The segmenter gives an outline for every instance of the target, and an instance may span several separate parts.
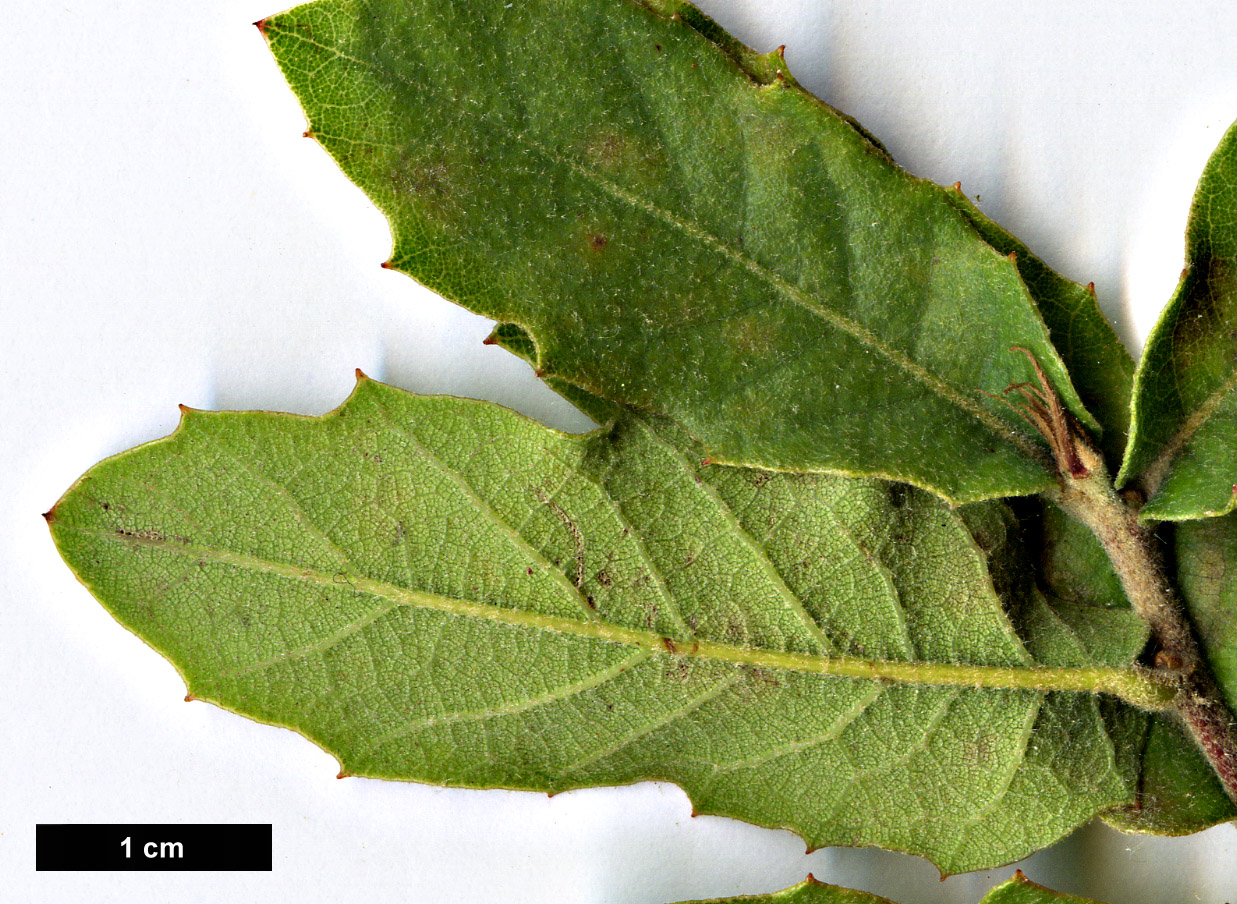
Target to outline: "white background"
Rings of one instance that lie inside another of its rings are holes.
[[[974,901],[1010,868],[940,881],[926,861],[874,851],[827,850],[805,857],[797,837],[716,818],[691,818],[684,794],[663,785],[545,795],[457,791],[354,779],[337,782],[334,760],[290,732],[257,725],[202,703],[186,704],[174,669],[112,621],[59,562],[40,516],[82,471],[103,457],[172,431],[182,402],[197,408],[270,408],[320,414],[349,393],[355,368],[408,389],[496,399],[561,428],[585,429],[587,422],[537,383],[522,362],[481,344],[489,325],[380,267],[390,242],[385,222],[303,131],[301,115],[251,21],[277,11],[278,0],[6,0],[0,16],[0,692],[0,869],[8,900],[620,902],[645,904],[778,889],[806,875],[879,892],[906,904]],[[1138,347],[1181,269],[1182,230],[1193,183],[1237,108],[1237,3],[1196,1],[914,3],[709,0],[702,5],[742,39],[763,50],[786,42],[789,65],[805,85],[865,123],[911,171],[963,189],[1067,276],[1096,283],[1101,302],[1129,346]],[[267,874],[35,874],[32,830],[38,821],[273,822],[276,868]],[[1142,839],[1092,825],[1021,866],[1035,880],[1118,904],[1237,900],[1237,831],[1229,824],[1188,840]]]

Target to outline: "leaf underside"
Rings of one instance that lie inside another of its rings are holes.
[[[980,235],[998,252],[1015,256],[1018,269],[1049,330],[1054,347],[1058,350],[1087,409],[1093,412],[1102,429],[1098,442],[1112,473],[1116,473],[1122,460],[1129,428],[1134,362],[1099,307],[1093,287],[1086,287],[1062,277],[1037,257],[1019,240],[984,214],[962,194],[960,186],[955,186],[949,197]]]
[[[1183,520],[1221,515],[1231,510],[1237,500],[1237,327],[1237,130],[1235,126],[1225,135],[1204,170],[1195,195],[1186,232],[1186,265],[1175,293],[1149,337],[1137,372],[1133,411],[1133,437],[1119,478],[1123,483],[1141,476],[1155,491],[1143,511],[1143,517],[1155,520]]]
[[[1013,861],[1051,842],[1104,808],[1133,803],[1140,713],[1104,695],[1044,690],[1048,668],[1117,668],[1131,661],[1146,636],[1129,612],[1074,608],[1031,591],[1010,622],[992,580],[1015,593],[1016,524],[1004,504],[987,503],[954,512],[924,492],[880,481],[700,466],[700,451],[667,423],[629,416],[608,431],[568,437],[487,403],[416,397],[363,379],[345,406],[320,419],[260,413],[188,413],[175,435],[97,465],[49,514],[56,543],[81,579],[118,618],[176,664],[193,695],[266,722],[293,727],[339,757],[344,773],[470,786],[546,790],[662,779],[684,786],[698,810],[796,830],[811,844],[877,845],[926,855],[948,873]],[[1017,686],[978,687],[975,668],[1005,670]]]
[[[822,883],[809,876],[807,880],[795,886],[770,894],[723,898],[688,902],[683,904],[893,904],[888,899],[864,892]],[[1030,881],[1019,871],[1013,878],[991,889],[978,904],[1099,904],[1092,900],[1053,891]]]
[[[748,52],[695,10],[675,3],[661,14],[627,0],[589,0],[566,16],[552,3],[320,0],[263,22],[272,51],[307,111],[311,133],[388,216],[395,239],[390,264],[478,313],[521,327],[532,343],[539,372],[605,398],[674,418],[723,463],[901,479],[957,502],[1038,492],[1052,485],[1043,446],[1027,425],[993,396],[1034,375],[1014,345],[1034,352],[1070,410],[1092,428],[1015,263],[989,246],[945,190],[904,173],[852,122],[796,87],[778,56]]]

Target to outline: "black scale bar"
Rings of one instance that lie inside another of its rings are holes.
[[[36,871],[270,871],[272,867],[272,825],[263,824],[37,824],[36,829]]]

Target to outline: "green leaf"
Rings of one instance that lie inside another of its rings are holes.
[[[1019,870],[1013,878],[989,891],[979,904],[1098,904],[1090,899],[1056,892],[1028,880]]]
[[[259,413],[187,413],[175,434],[97,465],[48,515],[57,544],[74,571],[117,618],[176,664],[192,695],[266,722],[295,728],[338,757],[345,774],[545,791],[664,778],[686,788],[697,810],[795,829],[811,844],[876,845],[923,854],[949,873],[1010,862],[1046,845],[1102,809],[1133,801],[1135,777],[1113,743],[1107,691],[1154,706],[1156,685],[1072,647],[1047,664],[1037,663],[1003,610],[987,566],[1013,549],[1015,525],[1001,502],[954,512],[926,492],[880,481],[702,466],[700,450],[669,423],[629,416],[592,435],[565,436],[488,403],[417,397],[363,379],[344,406],[321,419]]]
[[[734,897],[704,901],[684,902],[684,904],[893,904],[888,899],[864,892],[821,883],[810,876],[802,883],[772,894]],[[1098,904],[1092,900],[1053,891],[1030,881],[1019,870],[1012,879],[991,889],[979,904]]]
[[[1026,284],[1049,330],[1053,343],[1067,366],[1081,398],[1102,427],[1100,446],[1113,473],[1122,460],[1129,428],[1134,362],[1100,309],[1092,286],[1085,287],[1059,275],[1037,257],[1019,240],[989,218],[964,196],[958,183],[949,197],[981,236],[1001,254],[1014,254],[1020,276]]]
[[[819,882],[810,874],[804,882],[771,894],[709,899],[682,903],[684,904],[894,904],[888,899],[864,892]]]
[[[1186,230],[1186,265],[1175,293],[1149,337],[1137,371],[1132,420],[1132,439],[1119,478],[1121,484],[1139,477],[1151,494],[1142,517],[1157,520],[1184,520],[1225,514],[1237,503],[1237,335],[1237,130],[1235,126],[1225,135],[1201,175]]]
[[[532,344],[540,373],[607,399],[670,416],[704,442],[708,456],[722,463],[898,478],[958,502],[1039,492],[1053,485],[1045,448],[1029,427],[992,396],[1034,376],[1027,361],[1009,347],[1022,346],[1039,358],[1066,404],[1086,425],[1096,426],[1074,391],[1015,263],[991,249],[944,189],[909,176],[847,119],[796,87],[778,56],[748,52],[692,8],[674,3],[660,14],[629,0],[586,0],[565,17],[554,3],[320,0],[263,22],[272,50],[305,108],[312,133],[390,218],[395,244],[390,264],[469,308],[520,329]]]
[[[1204,653],[1231,709],[1237,711],[1237,568],[1237,513],[1227,516],[1176,525],[1174,532],[1178,584]]]

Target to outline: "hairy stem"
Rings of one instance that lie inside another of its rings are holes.
[[[1086,466],[1085,476],[1077,477],[1061,469],[1062,488],[1054,499],[1069,514],[1087,526],[1099,540],[1113,565],[1133,609],[1150,626],[1157,647],[1150,672],[1176,687],[1175,709],[1220,780],[1228,796],[1237,804],[1237,725],[1201,652],[1185,611],[1167,575],[1158,543],[1151,529],[1138,522],[1138,503],[1121,498],[1114,490],[1101,457],[1074,426],[1075,451]]]

